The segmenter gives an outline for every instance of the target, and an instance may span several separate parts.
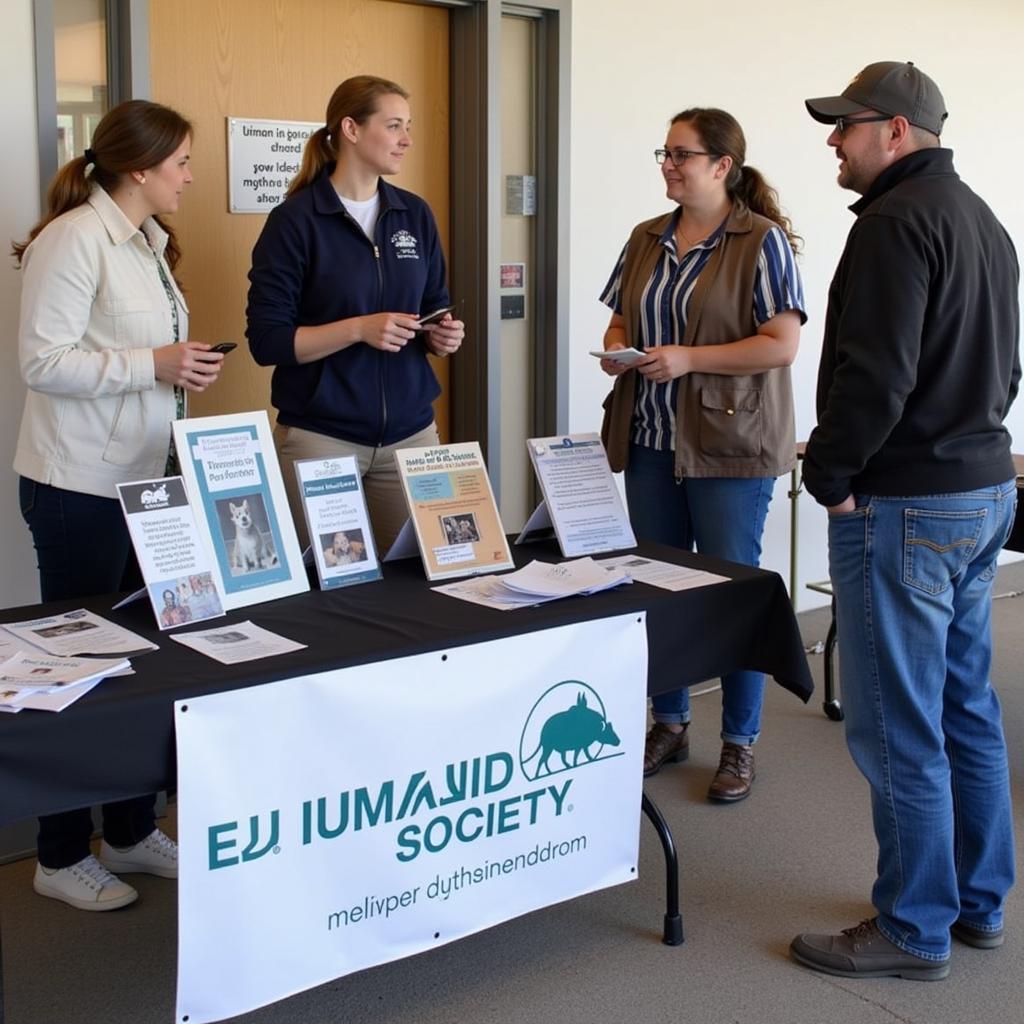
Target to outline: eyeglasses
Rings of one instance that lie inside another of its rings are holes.
[[[710,156],[714,155],[706,151],[695,151],[679,148],[675,148],[670,150],[662,148],[654,151],[655,160],[662,165],[666,159],[670,159],[676,168],[683,166],[690,157],[697,156]]]
[[[871,123],[887,121],[892,119],[890,115],[883,114],[857,118],[849,117],[838,117],[835,122],[835,130],[838,135],[842,136],[848,128],[858,124]]]

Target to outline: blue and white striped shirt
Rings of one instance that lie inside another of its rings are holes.
[[[679,343],[684,334],[690,298],[700,273],[724,235],[725,221],[708,238],[679,257],[676,250],[675,231],[681,211],[677,211],[660,240],[664,252],[641,296],[640,338],[630,339],[634,345],[640,348]],[[786,310],[797,310],[806,321],[802,283],[789,242],[783,230],[776,224],[765,235],[757,266],[752,299],[754,320],[758,327]],[[678,379],[658,385],[638,376],[631,440],[645,447],[663,451],[674,449]],[[621,316],[621,285],[626,249],[625,245],[600,300]]]

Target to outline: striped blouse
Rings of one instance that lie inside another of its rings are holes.
[[[724,235],[725,220],[707,239],[685,252],[680,260],[675,243],[675,231],[681,211],[677,211],[660,240],[664,253],[641,296],[640,338],[631,341],[639,348],[678,343],[684,334],[690,297],[700,273]],[[802,323],[806,321],[802,283],[788,239],[781,227],[773,226],[765,236],[757,266],[752,300],[754,320],[758,327],[787,309],[799,311]],[[661,451],[674,450],[676,396],[679,379],[659,384],[638,376],[631,440],[639,445]],[[621,283],[626,250],[625,246],[599,300],[621,316]]]

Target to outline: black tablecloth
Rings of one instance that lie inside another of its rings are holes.
[[[309,647],[298,652],[234,666],[224,666],[171,640],[157,629],[147,600],[112,613],[113,597],[0,610],[0,621],[17,621],[85,606],[159,643],[161,650],[133,658],[135,676],[110,678],[60,714],[27,710],[15,715],[0,715],[0,826],[18,819],[166,789],[175,783],[173,704],[174,700],[471,643],[638,610],[647,610],[650,694],[700,682],[737,669],[762,670],[807,701],[814,687],[785,585],[779,575],[645,543],[635,553],[726,575],[729,583],[676,593],[636,583],[588,597],[565,599],[534,608],[500,612],[433,593],[417,558],[385,565],[383,581],[330,591],[318,591],[246,608],[198,625],[198,629],[248,620]],[[519,566],[533,559],[561,560],[554,544],[535,544],[513,548]]]

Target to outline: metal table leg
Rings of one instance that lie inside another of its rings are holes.
[[[666,912],[664,918],[663,943],[672,946],[682,945],[684,941],[683,925],[679,907],[679,899],[678,858],[673,838],[668,825],[660,811],[644,791],[642,797],[642,809],[654,827],[662,844],[666,863]]]
[[[827,717],[834,721],[843,721],[844,713],[840,702],[835,695],[834,666],[834,650],[837,639],[837,633],[835,601],[833,597],[831,613],[831,620],[824,646],[824,698],[823,709]]]

